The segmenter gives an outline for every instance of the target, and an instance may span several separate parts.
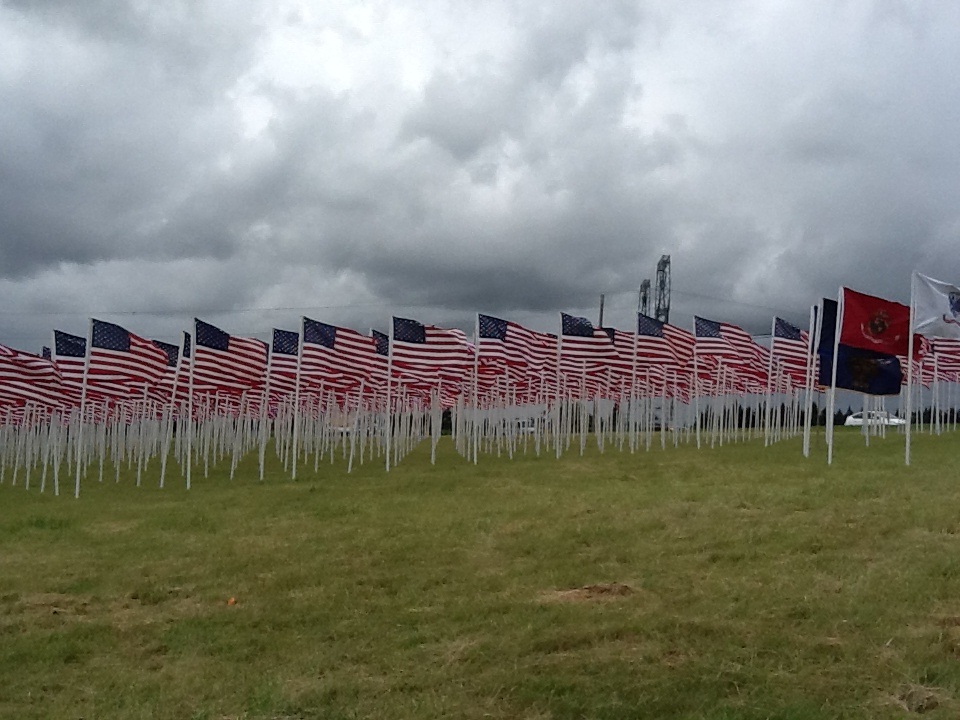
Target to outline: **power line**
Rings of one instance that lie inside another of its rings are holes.
[[[388,307],[387,303],[377,302],[375,303],[360,303],[329,305],[317,305],[306,307],[276,307],[218,308],[151,310],[110,310],[102,309],[96,310],[22,311],[0,310],[0,316],[47,316],[70,315],[88,316],[101,315],[115,315],[130,316],[141,315],[164,316],[210,314],[231,314],[263,312],[302,311],[333,309],[345,309],[365,307]],[[429,307],[425,305],[401,305],[401,307]]]
[[[378,301],[376,302],[331,304],[327,305],[295,306],[218,308],[214,307],[186,309],[146,309],[124,310],[111,309],[79,310],[74,309],[21,311],[15,310],[0,310],[0,317],[33,316],[37,317],[52,316],[83,316],[88,317],[100,315],[135,316],[139,315],[166,316],[213,314],[231,314],[306,311],[339,309],[403,307],[408,308],[419,308],[434,307],[434,305],[421,303],[411,304],[400,304]],[[747,308],[770,311],[780,314],[792,312],[785,309],[723,297],[678,289],[674,287],[671,292],[681,296],[725,303]],[[617,290],[604,292],[608,296],[636,296],[637,290]]]

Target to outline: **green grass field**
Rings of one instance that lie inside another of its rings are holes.
[[[261,485],[250,457],[232,482],[224,469],[187,492],[178,481],[159,491],[151,478],[138,489],[125,469],[119,484],[86,479],[80,499],[0,485],[0,718],[869,718],[956,718],[960,713],[960,448],[956,435],[915,437],[913,466],[902,466],[903,438],[895,433],[864,448],[859,434],[840,431],[833,467],[825,465],[822,436],[806,461],[796,439],[767,449],[758,441],[697,451],[691,446],[631,454],[588,447],[586,456],[481,458],[477,467],[463,462],[445,437],[434,467],[426,443],[388,474],[368,463],[347,476],[344,463],[326,464],[293,483],[274,465]]]

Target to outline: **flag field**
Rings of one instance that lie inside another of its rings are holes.
[[[261,483],[255,453],[247,454],[229,480],[229,463],[195,473],[190,492],[178,481],[158,490],[156,463],[135,483],[136,467],[91,474],[79,499],[0,483],[0,717],[132,719],[457,718],[905,718],[956,718],[960,712],[960,437],[915,434],[912,465],[903,465],[903,436],[894,431],[865,443],[854,429],[837,428],[832,466],[826,466],[822,427],[806,460],[798,437],[765,448],[762,439],[698,450],[691,444],[648,451],[600,451],[589,442],[583,455],[520,452],[466,463],[444,436],[431,466],[429,443],[423,443],[388,473],[371,461],[346,474],[346,460],[325,461],[293,481],[278,462],[268,460]]]

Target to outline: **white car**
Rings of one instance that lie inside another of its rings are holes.
[[[873,425],[902,426],[906,424],[906,420],[884,411],[868,411],[867,415],[866,424]],[[844,424],[846,426],[854,426],[859,427],[865,425],[864,413],[858,412],[846,417]]]
[[[536,420],[532,418],[528,419],[521,419],[517,421],[517,431],[522,434],[532,434],[536,432]]]

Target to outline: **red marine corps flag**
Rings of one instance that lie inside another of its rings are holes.
[[[842,316],[839,342],[843,345],[891,355],[907,356],[909,342],[910,308],[906,305],[853,291],[848,288],[841,288]]]

